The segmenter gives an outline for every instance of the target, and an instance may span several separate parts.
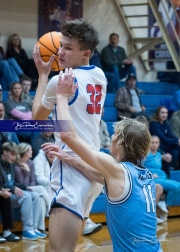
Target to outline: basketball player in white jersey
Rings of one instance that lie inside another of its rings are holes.
[[[94,66],[89,66],[89,59],[92,55],[99,41],[97,32],[91,24],[83,20],[76,20],[72,21],[67,21],[62,25],[61,30],[62,35],[61,42],[61,46],[59,50],[60,67],[64,69],[72,66],[75,76],[75,82],[79,84],[75,94],[69,98],[69,102],[70,112],[79,135],[95,150],[99,151],[99,125],[101,117],[101,113],[105,98],[107,81],[102,70]],[[56,158],[53,163],[51,170],[51,193],[50,191],[51,205],[49,227],[50,252],[74,252],[78,237],[82,230],[82,221],[88,216],[94,200],[102,190],[102,186],[94,181],[90,180],[80,172],[72,167]],[[56,102],[56,87],[59,80],[59,76],[55,76],[48,82],[48,76],[50,72],[51,66],[54,56],[52,56],[49,62],[43,62],[40,55],[38,46],[34,46],[34,59],[39,75],[39,81],[32,109],[33,115],[33,119],[38,120],[46,120],[53,109]],[[72,156],[79,158],[76,154],[59,140],[59,145]],[[65,72],[65,75],[69,73]]]
[[[107,223],[113,244],[113,252],[124,251],[122,252],[133,251],[162,252],[161,246],[156,233],[156,213],[155,190],[155,183],[151,172],[143,166],[144,160],[148,153],[150,144],[151,138],[148,128],[142,123],[132,119],[126,118],[115,124],[114,135],[112,136],[111,155],[93,150],[88,144],[79,137],[70,114],[67,101],[68,94],[72,94],[76,88],[74,84],[74,78],[70,70],[69,75],[64,77],[60,73],[60,80],[58,83],[56,92],[57,96],[57,111],[59,120],[66,120],[71,124],[67,131],[61,132],[60,138],[66,144],[84,160],[89,165],[97,170],[104,176],[107,201],[106,204],[106,215]],[[43,150],[49,152],[59,158],[59,153],[51,142],[43,145]]]

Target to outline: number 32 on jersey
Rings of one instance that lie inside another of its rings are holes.
[[[86,109],[89,114],[100,114],[101,110],[101,103],[102,91],[102,87],[101,85],[97,85],[93,86],[92,84],[88,84],[86,88],[87,89],[87,93],[90,93],[90,104],[88,104]]]

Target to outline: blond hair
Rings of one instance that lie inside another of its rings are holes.
[[[19,144],[18,147],[18,153],[16,163],[19,165],[23,164],[21,163],[21,159],[24,155],[29,149],[30,147],[31,149],[31,145],[27,143],[23,142]]]
[[[117,136],[117,140],[118,144],[122,146],[124,150],[124,156],[121,161],[127,161],[131,162],[136,165],[140,165],[141,166],[144,159],[147,155],[149,150],[151,140],[151,136],[149,131],[145,124],[144,124],[140,122],[135,119],[124,118],[124,119],[114,124],[115,135]]]

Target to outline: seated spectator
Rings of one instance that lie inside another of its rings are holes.
[[[175,112],[174,112],[169,122],[170,128],[172,132],[175,137],[180,139],[180,110],[179,110]]]
[[[9,90],[12,83],[20,81],[21,78],[25,76],[24,72],[23,71],[14,58],[5,59],[5,56],[3,48],[0,45],[0,82],[4,90],[8,91]]]
[[[34,193],[34,192],[38,194],[41,207],[36,209],[36,214],[39,216],[38,229],[45,231],[45,216],[47,215],[49,208],[49,203],[48,194],[44,187],[40,185],[37,185],[37,183],[35,173],[35,169],[33,161],[29,159],[32,158],[32,150],[31,146],[27,143],[20,143],[18,146],[18,156],[16,161],[15,172],[15,181],[29,188],[32,192],[29,193]],[[45,236],[41,238],[45,238],[47,236]]]
[[[119,35],[115,33],[111,33],[109,37],[109,45],[108,45],[105,47],[103,49],[101,53],[101,60],[103,71],[106,71],[114,73],[116,76],[116,92],[120,86],[120,80],[126,77],[127,74],[132,73],[136,76],[136,69],[134,65],[133,64],[133,59],[127,57],[125,50],[123,47],[118,46],[119,40]]]
[[[7,101],[6,99],[5,106],[7,115],[9,119],[24,120],[31,120],[32,118],[32,112],[28,105],[23,100],[24,92],[23,94],[22,85],[20,82],[16,82],[12,84],[12,85],[9,92],[9,97]]]
[[[166,219],[166,215],[168,212],[168,208],[167,210],[166,204],[164,200],[161,200],[161,198],[163,195],[163,188],[160,184],[156,184],[156,207],[158,210],[158,215],[160,215],[162,217],[164,216]],[[167,220],[162,218],[161,218],[157,217],[156,216],[157,222],[157,224],[160,224],[165,222]]]
[[[167,121],[168,116],[168,112],[167,108],[163,106],[159,106],[156,111],[155,114],[151,120],[149,124],[149,127],[151,135],[155,135],[159,137],[160,141],[160,148],[163,152],[168,153],[172,155],[172,162],[171,160],[170,165],[173,169],[177,169],[178,165],[179,158],[180,154],[180,138],[175,137],[172,133],[169,125]]]
[[[53,134],[53,132],[43,132],[41,133],[33,139],[32,143],[33,157],[34,158],[38,153],[41,148],[41,145],[47,142],[51,142],[54,143],[55,141]]]
[[[31,78],[32,79],[33,89],[35,89],[37,85],[38,75],[38,73],[33,59],[29,59],[26,52],[22,47],[21,40],[18,34],[13,34],[9,37],[8,41],[7,46],[6,58],[12,58],[16,59],[17,62],[25,74]]]
[[[180,182],[178,182],[174,180],[168,179],[166,174],[162,169],[162,156],[160,152],[158,152],[158,149],[160,145],[160,141],[158,137],[156,136],[152,136],[151,141],[149,154],[147,156],[144,163],[144,166],[149,169],[152,173],[156,184],[160,184],[163,188],[163,191],[167,193],[166,198],[167,207],[168,206],[172,206],[173,202],[175,199],[180,193]],[[167,213],[167,209],[164,207],[162,207],[162,204],[159,204],[159,205],[163,211],[164,208],[164,212]],[[164,216],[165,219],[168,216]]]
[[[100,151],[102,151],[106,153],[110,154],[110,150],[111,140],[108,130],[107,125],[105,121],[101,119],[100,124],[99,134],[100,138]],[[102,113],[102,117],[104,113],[104,108],[103,106]]]
[[[29,106],[26,102],[23,101],[23,98],[24,94],[22,90],[22,85],[20,82],[16,82],[11,85],[9,93],[9,97],[5,102],[5,106],[6,112],[8,119],[25,120],[31,120],[32,118],[32,112]],[[26,142],[30,142],[31,139],[34,134],[34,132],[22,132],[18,131],[17,134],[18,138],[20,142],[24,141]]]
[[[162,150],[158,149],[158,150],[162,155],[163,169],[169,177],[169,166],[170,168],[169,164],[171,161],[172,160],[172,156],[168,153],[163,152]],[[140,115],[136,117],[136,120],[141,122],[147,126],[148,129],[149,127],[149,123],[146,117],[142,115]]]
[[[116,83],[116,77],[114,73],[106,71],[104,71],[104,73],[107,79],[108,84],[107,87],[107,93],[112,93],[116,91],[117,90],[116,87],[117,86]],[[102,66],[100,56],[101,58],[100,54],[96,48],[91,58],[90,59],[89,63],[90,65],[94,65],[102,69]]]
[[[142,115],[140,115],[136,117],[136,120],[146,125],[148,129],[149,127],[149,123],[146,117]]]
[[[14,142],[17,144],[19,144],[19,140],[16,134],[16,132],[0,132],[0,140],[1,144],[0,145],[1,147],[2,143],[7,141]],[[5,115],[5,110],[4,105],[0,100],[0,120],[4,120],[5,118],[4,119]],[[4,127],[6,127],[5,124]]]
[[[180,110],[180,89],[176,91],[173,96],[170,103],[170,110],[174,112]]]
[[[3,236],[4,237],[0,236],[0,243],[3,243],[7,241],[14,242],[16,242],[20,240],[20,238],[12,233],[12,232],[9,230],[13,228],[13,220],[12,215],[11,202],[10,198],[11,194],[8,189],[3,189],[1,183],[2,182],[0,179],[0,209],[2,221],[3,227]],[[0,165],[0,169],[1,171],[1,167]],[[0,175],[1,177],[1,173],[0,171]]]
[[[136,75],[135,77],[133,73],[131,73],[127,75],[126,80],[126,86],[119,88],[116,93],[114,105],[117,109],[118,115],[118,119],[121,120],[121,117],[134,118],[138,116],[139,115],[143,115],[147,117],[148,117],[146,113],[145,112],[146,108],[142,105],[139,93],[139,91],[136,86]]]
[[[4,105],[2,101],[0,101],[0,120],[4,120],[5,114],[5,110]]]
[[[23,97],[23,101],[25,101],[29,106],[32,111],[32,106],[34,97],[32,97],[30,93],[32,82],[32,80],[28,77],[23,77],[21,81],[24,95]]]
[[[9,189],[11,193],[12,193],[10,197],[12,206],[14,208],[20,207],[21,217],[22,222],[23,226],[22,231],[22,239],[31,240],[36,240],[40,237],[44,235],[37,230],[40,216],[38,214],[40,213],[36,210],[41,208],[38,194],[34,192],[26,191],[30,189],[24,185],[15,182],[15,167],[14,163],[17,157],[18,152],[18,148],[16,144],[12,142],[5,142],[2,146],[1,150],[0,163],[0,175],[2,183],[2,188]]]
[[[45,153],[41,148],[38,153],[33,160],[34,165],[35,169],[35,172],[36,180],[38,184],[44,186],[44,187],[48,193],[49,192],[50,180],[50,171],[52,163],[53,162],[55,157],[51,154],[49,153]]]

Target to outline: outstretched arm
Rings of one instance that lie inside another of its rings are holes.
[[[34,99],[32,109],[32,116],[34,120],[46,120],[48,117],[51,111],[44,107],[41,102],[42,102],[42,98],[46,88],[48,81],[48,77],[50,73],[51,69],[51,66],[54,59],[54,55],[52,56],[48,62],[44,62],[41,57],[40,54],[39,46],[35,45],[34,48],[33,54],[34,60],[38,73],[39,74],[38,85]]]
[[[93,181],[95,181],[103,185],[104,185],[104,179],[102,175],[96,170],[90,166],[81,159],[78,159],[73,157],[69,155],[57,145],[52,143],[46,143],[42,145],[43,150],[45,148],[47,152],[49,152],[56,157],[62,161],[72,166],[78,170],[82,173],[89,179]]]

